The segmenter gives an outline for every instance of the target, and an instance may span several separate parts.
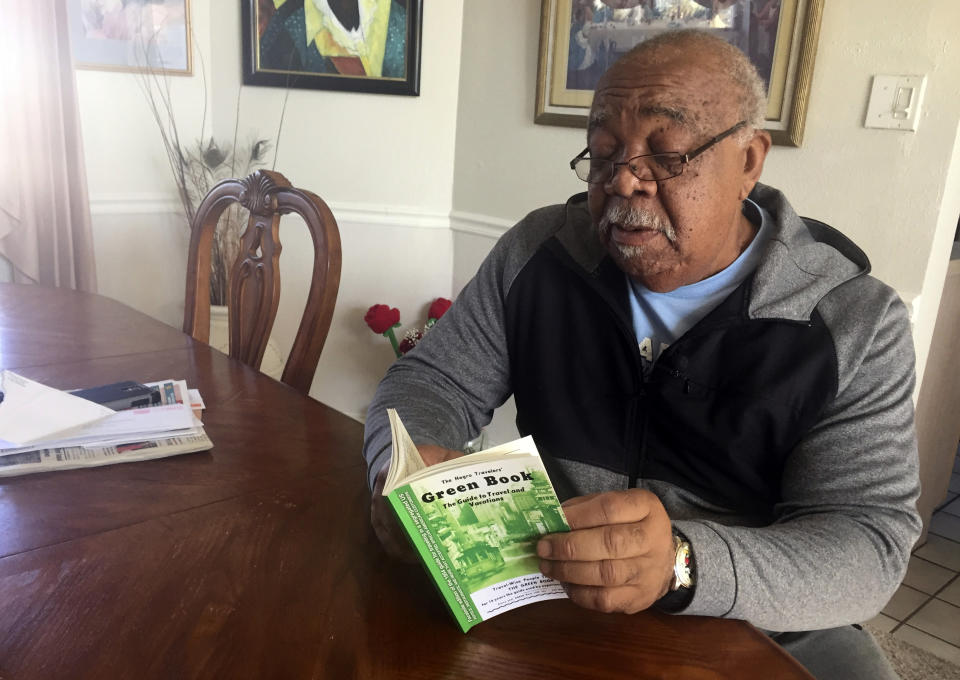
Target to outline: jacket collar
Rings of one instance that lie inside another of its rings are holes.
[[[840,232],[818,221],[800,218],[780,191],[758,183],[749,197],[769,212],[773,219],[775,227],[753,278],[747,315],[751,318],[777,318],[804,322],[809,320],[817,304],[829,291],[854,278],[869,273],[871,264],[863,251]]]
[[[567,252],[579,266],[589,273],[596,273],[602,262],[607,256],[607,250],[600,241],[592,222],[587,205],[587,192],[581,192],[570,197],[564,206],[565,214],[564,223],[556,233],[556,237]]]
[[[758,182],[749,198],[767,210],[774,221],[774,227],[750,286],[748,317],[754,319],[773,318],[807,322],[822,297],[838,286],[871,270],[869,260],[860,248],[838,231],[820,222],[799,217],[781,192]],[[593,227],[587,207],[586,192],[569,197],[565,207],[565,221],[555,235],[571,258],[588,273],[597,274],[602,264],[609,258]]]

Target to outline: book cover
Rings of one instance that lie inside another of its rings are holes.
[[[542,534],[569,530],[561,506],[531,437],[426,468],[395,412],[389,411],[394,433],[393,459],[406,474],[398,480],[391,469],[384,492],[452,614],[464,632],[483,620],[531,602],[567,597],[559,583],[540,574],[534,545]]]

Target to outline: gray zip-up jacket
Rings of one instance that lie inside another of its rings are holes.
[[[697,583],[685,614],[743,618],[768,631],[821,629],[870,619],[885,605],[901,580],[921,525],[914,505],[919,492],[912,398],[914,353],[906,309],[893,290],[869,275],[869,262],[857,246],[828,226],[798,217],[780,192],[758,184],[750,198],[770,212],[776,226],[753,275],[650,365],[640,355],[630,319],[626,281],[598,241],[582,196],[534,212],[503,236],[447,314],[416,348],[390,368],[369,409],[364,448],[371,481],[388,461],[390,437],[385,408],[396,407],[415,441],[456,449],[490,419],[493,410],[513,393],[520,433],[533,435],[561,498],[634,486],[650,489],[661,499],[676,529],[689,539],[695,557]]]

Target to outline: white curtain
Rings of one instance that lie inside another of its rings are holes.
[[[14,281],[95,291],[96,281],[89,206],[74,75],[72,67],[65,0],[0,0],[0,149],[0,252],[12,265]]]

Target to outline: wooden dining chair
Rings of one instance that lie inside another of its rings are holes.
[[[224,180],[216,185],[204,198],[192,222],[187,273],[183,331],[199,341],[209,342],[211,257],[215,230],[221,214],[233,203],[238,203],[249,211],[247,226],[240,238],[239,252],[230,270],[227,298],[229,329],[229,355],[259,370],[278,309],[281,285],[278,263],[282,247],[279,238],[280,216],[293,212],[301,216],[308,226],[314,246],[314,261],[311,282],[303,316],[281,377],[282,381],[304,394],[308,393],[330,326],[339,286],[342,254],[338,226],[326,203],[313,193],[293,187],[281,173],[259,170],[245,178]]]

